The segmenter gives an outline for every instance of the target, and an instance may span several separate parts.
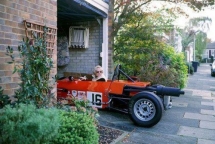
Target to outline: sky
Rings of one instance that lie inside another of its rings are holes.
[[[197,15],[210,17],[212,20],[212,24],[211,24],[209,32],[207,33],[208,37],[209,38],[213,41],[215,41],[215,9],[211,10],[207,9],[206,10],[201,12],[198,14]]]
[[[187,8],[186,11],[187,11],[189,15],[189,18],[185,18],[186,17],[181,17],[176,20],[175,24],[180,25],[178,26],[182,26],[186,23],[184,22],[188,22],[190,20],[188,19],[190,18],[201,17],[208,17],[212,19],[212,22],[210,26],[210,30],[207,33],[208,38],[212,40],[213,41],[215,41],[215,9],[209,8],[205,8],[205,10],[204,11],[196,12],[192,11],[192,10]]]
[[[205,10],[204,11],[196,12],[194,11],[190,8],[183,4],[177,4],[177,7],[179,7],[183,9],[184,9],[184,10],[189,16],[190,17],[181,16],[176,20],[174,24],[177,26],[182,27],[184,27],[188,22],[190,18],[199,17],[208,17],[212,19],[212,22],[210,26],[210,30],[207,33],[208,38],[212,40],[213,41],[215,41],[215,5],[214,8],[210,7],[211,8],[205,8]],[[150,5],[151,6],[150,10],[155,10],[162,7],[162,6],[167,7],[175,7],[175,5],[171,5],[166,3],[167,2],[160,2],[158,5],[158,2],[151,2]]]

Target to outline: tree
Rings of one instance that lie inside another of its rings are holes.
[[[212,21],[211,18],[205,17],[198,17],[190,19],[188,24],[184,29],[180,31],[180,33],[182,37],[182,43],[183,51],[185,51],[187,47],[192,43],[190,42],[194,42],[194,36],[195,38],[195,55],[199,57],[203,54],[204,49],[206,49],[207,37],[207,32],[210,28],[210,25]]]
[[[200,31],[196,36],[195,45],[195,54],[198,60],[201,61],[202,59],[202,55],[205,49],[206,49],[207,43],[207,34],[203,32]]]
[[[147,13],[143,15],[137,13],[133,13],[130,18],[131,21],[128,24],[124,25],[118,33],[118,35],[115,40],[114,50],[114,61],[121,63],[128,73],[127,74],[141,77],[141,80],[148,81],[152,82],[152,84],[162,84],[168,86],[178,87],[182,88],[185,86],[187,74],[187,70],[185,65],[183,56],[175,52],[174,48],[165,43],[160,40],[160,34],[167,31],[172,28],[171,25],[171,21],[168,17],[163,17],[162,12],[167,12],[160,10],[154,13]]]
[[[152,1],[150,0],[111,0],[112,8],[114,12],[113,26],[114,28],[112,35],[112,36],[116,36],[120,28],[125,24],[130,22],[130,16],[134,14],[132,13],[144,13],[142,7],[144,6],[148,7],[146,6]],[[214,5],[214,0],[199,1],[187,0],[180,0],[182,1],[174,0],[165,0],[165,1],[175,5],[177,6],[177,4],[184,4],[196,11],[200,10],[207,6]],[[179,8],[181,7],[175,7],[174,10],[180,12],[180,13],[184,11],[183,10]],[[161,1],[156,1],[159,2]]]

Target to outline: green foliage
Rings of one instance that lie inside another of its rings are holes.
[[[35,144],[48,143],[57,136],[60,123],[59,110],[53,108],[47,109],[42,108],[38,109],[33,105],[22,104],[18,104],[20,105],[17,105],[13,108],[8,105],[6,106],[2,109],[0,109],[0,143],[5,144]]]
[[[121,42],[123,38],[123,34],[118,40],[119,43],[116,43],[116,53],[114,57],[115,62],[120,63],[124,66],[129,75],[139,75],[142,81],[149,81],[153,84],[161,84],[167,86],[178,87],[182,88],[185,87],[187,79],[187,68],[185,63],[183,54],[179,53],[176,53],[173,48],[161,42],[154,40],[141,40],[129,38],[128,39],[125,45],[121,45],[122,43]]]
[[[202,54],[203,54],[207,46],[207,34],[203,32],[199,32],[196,36],[195,45],[195,54],[196,58],[200,63],[202,59]]]
[[[114,53],[114,61],[117,63],[121,63],[126,70],[129,75],[140,76],[141,80],[145,81],[149,81],[153,84],[161,84],[167,86],[178,87],[182,88],[185,87],[187,79],[187,69],[184,56],[180,53],[176,53],[173,47],[168,45],[172,45],[172,41],[168,41],[169,44],[165,44],[165,43],[161,41],[163,33],[167,34],[171,33],[174,29],[172,23],[175,17],[173,10],[165,10],[163,9],[154,13],[148,13],[143,16],[137,14],[131,17],[133,19],[128,23],[118,32],[118,36],[115,38]],[[168,17],[163,17],[163,13]]]
[[[194,66],[193,68],[192,63],[187,62],[186,64],[187,68],[189,74],[194,74]]]
[[[45,106],[50,103],[50,99],[52,98],[51,89],[51,82],[49,81],[50,77],[50,72],[53,67],[53,63],[52,59],[48,56],[47,52],[46,39],[46,33],[47,29],[45,27],[44,32],[44,36],[43,38],[39,38],[35,33],[34,38],[34,40],[32,40],[26,39],[28,40],[22,42],[20,46],[18,46],[18,50],[20,55],[21,62],[15,60],[13,48],[9,47],[8,45],[7,51],[7,55],[8,55],[12,58],[12,62],[7,62],[14,64],[14,73],[17,72],[20,76],[21,80],[20,89],[16,92],[16,96],[14,96],[18,99],[18,103],[33,103],[37,105],[39,107]]]
[[[95,122],[95,119],[86,113],[81,113],[70,111],[66,111],[62,110],[60,115],[61,117],[61,125],[60,127],[58,136],[53,140],[54,143],[59,144],[71,143],[78,144],[98,144],[99,136]]]
[[[3,93],[3,89],[0,85],[0,109],[4,107],[6,105],[11,103],[11,101],[8,95],[4,95]]]
[[[156,6],[152,8],[149,4],[153,1],[147,0],[149,1],[139,0],[129,0],[125,1],[119,0],[113,0],[115,1],[111,1],[110,10],[114,10],[114,17],[113,21],[114,23],[113,27],[114,31],[112,35],[115,36],[119,35],[118,34],[118,31],[126,24],[133,20],[130,19],[134,13],[138,13],[144,16],[147,15],[144,11],[152,11],[157,8]],[[159,5],[159,9],[161,7],[167,11],[169,11],[176,14],[177,15],[187,15],[187,10],[185,10],[182,6],[181,8],[181,4],[185,5],[193,9],[194,10],[200,10],[205,7],[209,5],[214,5],[214,0],[199,1],[183,0],[182,1],[174,0],[168,1],[170,0],[166,0],[162,2],[160,1],[156,1],[158,2],[157,5]],[[167,2],[170,2],[171,4],[175,4],[175,6],[168,8],[166,5],[170,4]],[[163,17],[166,17],[166,15],[163,15]],[[157,18],[153,19],[156,20]],[[165,24],[167,23],[162,23]]]

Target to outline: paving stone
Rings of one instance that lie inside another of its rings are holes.
[[[197,144],[215,144],[215,141],[213,140],[199,139],[198,140]]]
[[[198,90],[194,90],[193,93],[193,95],[207,97],[211,97],[211,92],[210,91]]]
[[[202,105],[214,106],[215,104],[214,102],[201,102],[201,106]]]
[[[176,134],[184,136],[193,137],[201,139],[214,140],[215,140],[215,131],[213,130],[208,129],[198,128],[191,127],[181,126],[179,129],[178,133]]]
[[[157,133],[147,132],[143,131],[142,133],[138,133],[134,132],[130,133],[129,137],[125,137],[120,143],[115,143],[118,144],[196,144],[198,139],[197,138],[187,137],[176,135],[166,135],[161,133]]]
[[[200,125],[199,126],[200,128],[213,129],[215,130],[215,122],[207,121],[200,121]]]
[[[215,97],[202,97],[202,99],[215,100]]]
[[[215,116],[215,111],[213,110],[209,110],[201,109],[200,113],[202,114],[213,115]]]
[[[211,121],[215,121],[215,117],[211,115],[207,115],[195,113],[190,113],[186,112],[184,116],[184,118],[195,119],[202,120]]]
[[[188,103],[182,103],[178,102],[174,102],[173,101],[172,106],[183,107],[187,107],[188,105]]]

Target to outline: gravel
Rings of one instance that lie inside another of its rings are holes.
[[[99,139],[99,144],[109,144],[115,140],[116,139],[123,134],[123,132],[119,130],[108,127],[103,126],[99,125],[98,128],[98,132],[100,136]]]

